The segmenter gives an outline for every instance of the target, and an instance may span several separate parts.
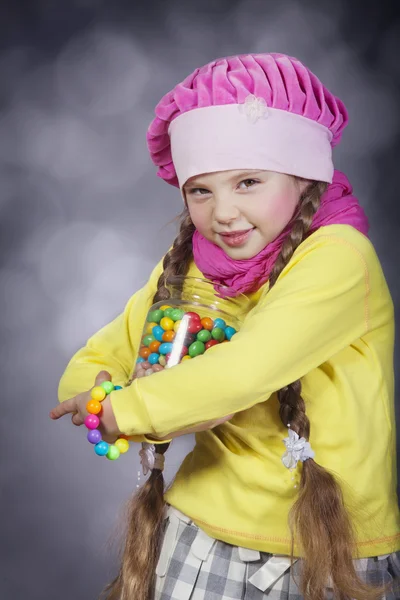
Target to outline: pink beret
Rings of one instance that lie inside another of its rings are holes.
[[[348,121],[348,114],[343,102],[332,94],[308,68],[303,65],[298,59],[277,53],[239,55],[217,59],[196,70],[164,96],[156,106],[155,117],[148,128],[147,141],[151,159],[158,168],[157,175],[172,185],[179,187],[178,178],[172,158],[169,130],[170,124],[179,116],[195,109],[234,104],[243,104],[250,95],[265,101],[267,107],[291,113],[314,121],[328,130],[330,147],[334,147],[340,140],[342,132]]]

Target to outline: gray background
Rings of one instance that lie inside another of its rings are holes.
[[[398,270],[400,219],[398,204],[400,37],[400,19],[394,2],[284,2],[218,0],[145,2],[86,0],[4,2],[0,8],[0,245],[2,410],[1,427],[1,517],[0,598],[39,600],[92,600],[114,573],[116,544],[109,544],[121,506],[137,485],[138,459],[134,450],[115,463],[97,459],[89,450],[82,429],[73,427],[68,417],[52,423],[47,414],[57,403],[56,386],[69,358],[93,333],[120,313],[131,294],[144,284],[149,273],[173,239],[176,227],[169,222],[181,211],[180,193],[157,178],[146,150],[145,133],[160,97],[197,67],[217,57],[239,53],[272,51],[289,53],[304,61],[336,95],[342,98],[350,111],[350,124],[335,155],[336,167],[345,171],[371,221],[371,237],[381,259],[398,314],[400,304]],[[194,443],[191,436],[175,441],[168,455],[168,480]]]

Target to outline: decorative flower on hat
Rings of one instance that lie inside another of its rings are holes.
[[[266,102],[263,98],[250,94],[246,98],[244,103],[239,105],[239,110],[246,115],[248,119],[251,123],[255,123],[260,118],[264,119],[268,117],[268,108]]]
[[[146,476],[148,472],[153,470],[155,462],[155,445],[144,442],[142,444],[142,448],[139,453],[139,455],[141,458],[140,463],[142,467],[143,475]]]
[[[289,469],[295,469],[299,460],[303,462],[309,458],[314,458],[315,454],[311,447],[309,442],[303,437],[300,438],[296,432],[289,428],[288,430],[289,436],[283,440],[287,450],[282,457],[282,463]]]

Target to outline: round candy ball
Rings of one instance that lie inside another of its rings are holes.
[[[115,445],[118,449],[121,454],[127,452],[129,448],[129,442],[125,439],[120,438],[116,440]]]
[[[204,344],[207,351],[210,347],[211,347],[219,344],[218,340],[212,339]]]
[[[87,438],[89,442],[93,444],[97,444],[102,440],[102,436],[99,430],[95,429],[93,430],[89,430],[87,434]]]
[[[163,317],[164,316],[164,312],[161,310],[154,310],[156,311],[152,311],[148,314],[147,321],[150,322],[154,322],[159,323],[160,321]]]
[[[160,322],[160,326],[166,331],[171,330],[173,330],[174,326],[174,322],[171,318],[167,317],[163,317]]]
[[[214,327],[212,331],[211,332],[212,337],[216,340],[220,342],[222,342],[225,338],[225,333],[223,329],[219,327]]]
[[[177,333],[180,327],[182,321],[181,320],[177,320],[174,324],[174,332]]]
[[[225,329],[226,325],[226,322],[221,318],[216,318],[214,322],[214,328],[218,328]]]
[[[107,459],[111,460],[115,460],[119,458],[120,454],[119,448],[114,445],[110,445],[108,451],[106,455]]]
[[[145,334],[152,334],[152,329],[158,324],[155,322],[148,322],[145,328]]]
[[[154,335],[150,334],[146,335],[145,335],[142,340],[142,344],[147,347],[149,347],[152,342],[156,341],[156,339]]]
[[[106,394],[110,394],[114,389],[114,384],[110,381],[105,381],[101,383],[101,387],[106,391]]]
[[[165,366],[167,362],[166,357],[164,355],[160,355],[159,360],[159,364],[164,367],[165,367]]]
[[[205,318],[201,319],[201,324],[203,328],[203,329],[211,331],[213,329],[214,325],[214,323],[212,319],[208,317],[203,317]]]
[[[88,413],[96,415],[100,413],[102,409],[101,403],[97,400],[92,399],[88,401],[86,405],[86,409]]]
[[[197,340],[205,343],[206,342],[210,340],[212,336],[211,337],[211,332],[205,329],[202,329],[197,335]]]
[[[107,453],[109,449],[109,445],[108,443],[104,441],[101,441],[95,445],[94,448],[95,453],[100,456],[105,456]]]
[[[105,397],[107,395],[105,389],[101,386],[95,386],[91,391],[91,395],[92,399],[100,401],[102,401]]]
[[[114,389],[115,389],[115,391],[123,389],[122,386],[117,385]]]
[[[148,359],[149,364],[150,362],[150,365],[154,365],[154,364],[158,363],[160,355],[157,353],[151,353]]]
[[[191,356],[187,355],[186,355],[182,357],[181,362],[183,362],[192,358]]]
[[[173,313],[175,309],[171,307],[168,307],[168,308],[164,310],[164,317],[171,318],[172,320],[172,313]]]
[[[165,342],[171,342],[174,340],[175,336],[175,332],[171,330],[166,330],[162,337],[164,343]]]
[[[189,354],[192,358],[202,354],[205,352],[205,347],[204,343],[200,341],[197,341],[190,345],[189,350]]]
[[[187,330],[189,333],[196,334],[200,331],[201,331],[202,327],[200,320],[197,320],[193,318],[193,319],[189,321],[188,325]]]
[[[162,338],[163,335],[165,331],[161,326],[157,326],[153,328],[152,332],[155,339],[161,343],[163,341]]]
[[[160,354],[166,355],[172,351],[173,344],[169,342],[165,342],[160,345],[159,350]]]
[[[85,417],[84,422],[85,426],[89,429],[96,429],[99,425],[100,421],[98,417],[94,414],[90,414]]]
[[[147,359],[151,353],[151,352],[149,348],[144,346],[145,347],[140,348],[139,354],[141,358]]]
[[[193,319],[199,321],[200,323],[200,317],[196,312],[188,311],[190,312],[186,312],[185,315],[187,318],[188,316],[191,321]]]
[[[163,312],[168,309],[169,309],[173,308],[169,305],[162,305],[160,308],[160,310],[164,311]]]
[[[172,312],[168,315],[174,322],[179,321],[180,321],[184,315],[184,311],[182,309],[176,308],[171,311]]]
[[[231,340],[231,339],[236,332],[237,332],[236,329],[230,326],[227,326],[225,329],[225,333],[227,340]]]
[[[145,358],[139,356],[139,357],[136,361],[137,365],[139,363],[141,363],[145,361]]]
[[[160,341],[154,340],[149,346],[150,351],[153,353],[157,353],[160,345],[161,343]]]
[[[115,445],[121,454],[122,454],[128,451],[129,449],[129,442],[125,439],[120,438],[116,440]]]

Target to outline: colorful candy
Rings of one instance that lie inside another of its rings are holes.
[[[211,332],[212,337],[216,340],[220,342],[222,342],[225,338],[225,332],[223,328],[219,327],[214,327]]]
[[[204,343],[200,341],[197,341],[190,345],[189,350],[189,355],[193,358],[205,352],[205,347]]]
[[[196,357],[201,355],[214,346],[230,341],[236,332],[235,328],[228,324],[226,320],[220,317],[202,316],[196,311],[188,311],[165,304],[158,309],[149,312],[141,341],[141,344],[133,379],[148,376],[165,368]],[[153,325],[151,332],[149,327],[151,323]]]
[[[150,322],[154,322],[159,323],[160,321],[163,317],[164,316],[164,312],[161,310],[154,310],[156,311],[152,311],[148,314],[147,321]]]
[[[203,329],[211,331],[214,326],[214,323],[212,319],[208,317],[203,317],[205,318],[201,319],[201,324],[203,328]]]
[[[212,336],[210,331],[205,329],[202,329],[197,335],[197,340],[198,340],[205,343],[206,342],[210,340]]]
[[[203,354],[214,346],[229,342],[237,331],[223,319],[219,317],[214,319],[207,315],[202,317],[196,311],[188,311],[167,304],[149,312],[143,332],[133,374],[130,380],[129,384],[136,378],[146,377],[182,362],[193,359]],[[95,386],[91,391],[91,397],[85,406],[88,413],[83,422],[87,428],[87,440],[93,445],[95,453],[99,456],[104,456],[111,461],[118,459],[120,455],[126,453],[129,448],[129,442],[127,436],[121,434],[114,444],[109,444],[103,440],[99,428],[102,409],[101,404],[105,397],[113,391],[121,390],[122,386],[115,386],[111,381],[105,381],[99,386]]]

